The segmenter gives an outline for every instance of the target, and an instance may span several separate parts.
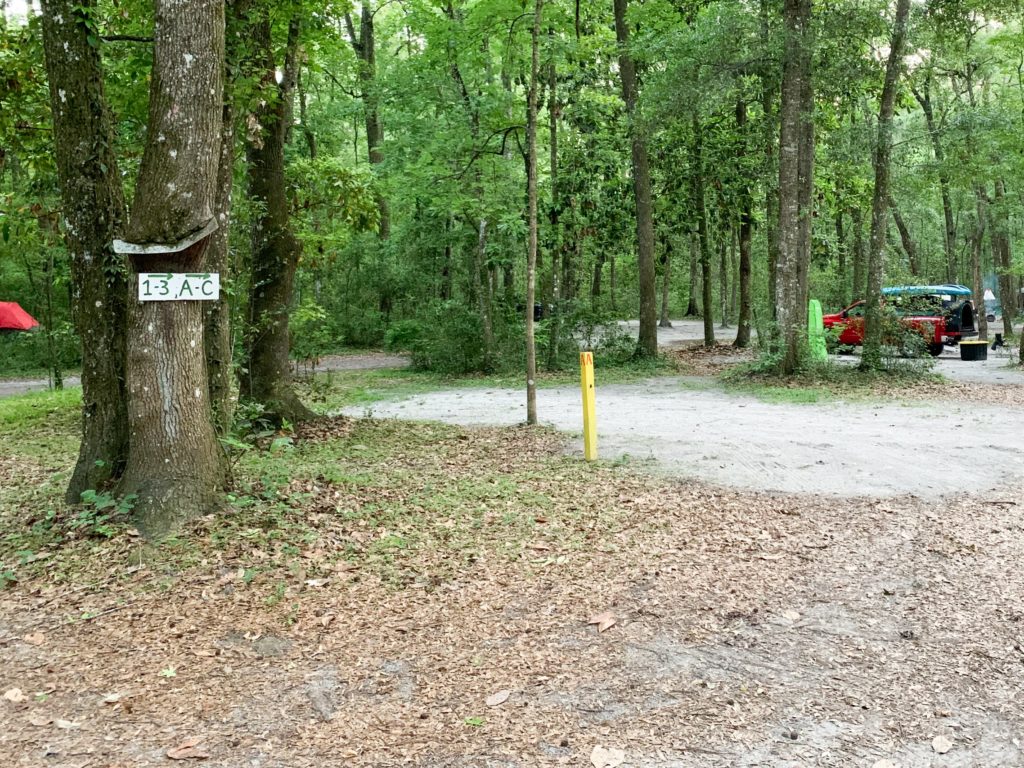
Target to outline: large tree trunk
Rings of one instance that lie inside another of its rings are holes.
[[[56,166],[61,189],[65,235],[70,256],[73,312],[82,345],[82,437],[78,459],[66,493],[68,502],[79,502],[82,491],[101,488],[121,474],[128,458],[128,428],[125,391],[125,346],[128,291],[124,260],[113,252],[111,243],[126,219],[121,179],[113,149],[115,143],[104,90],[99,50],[89,40],[93,33],[88,23],[96,9],[93,0],[44,0],[42,20],[44,47],[51,102]]]
[[[811,13],[812,0],[785,0],[784,12],[785,40],[780,121],[779,200],[779,255],[776,285],[776,305],[780,352],[779,372],[787,376],[796,371],[804,357],[807,309],[806,276],[810,259],[810,235],[812,211],[814,135],[812,70],[813,52],[813,37]]]
[[[864,346],[861,366],[867,369],[881,368],[882,320],[880,302],[885,266],[885,238],[888,227],[887,207],[889,202],[890,162],[892,145],[893,117],[897,85],[902,65],[910,0],[897,0],[894,24],[880,103],[876,146],[874,156],[875,183],[873,193],[871,227],[868,256]]]
[[[640,305],[639,339],[636,352],[638,356],[654,357],[657,353],[657,313],[654,247],[653,207],[651,200],[651,185],[646,140],[637,113],[637,83],[635,63],[629,50],[629,29],[626,22],[628,0],[613,0],[616,36],[619,47],[618,61],[624,101],[629,122],[637,232]]]
[[[526,307],[525,311],[526,331],[527,424],[534,426],[537,422],[536,397],[536,353],[534,312],[538,242],[537,139],[537,122],[539,79],[539,54],[540,32],[543,10],[543,0],[535,0],[533,27],[531,41],[531,64],[527,111],[527,157],[528,185],[527,193],[528,219],[528,238]]]
[[[350,14],[346,13],[345,18],[353,50],[360,61],[359,74],[360,94],[364,107],[366,140],[370,165],[375,167],[384,161],[383,149],[384,131],[379,106],[379,98],[375,64],[376,46],[374,23],[375,12],[372,2],[362,2],[359,29],[357,34]],[[380,194],[377,199],[379,218],[378,236],[384,241],[390,237],[390,211],[388,201],[384,195]]]
[[[129,227],[119,250],[131,253],[134,271],[191,272],[202,271],[211,228],[217,226],[215,215],[217,173],[223,121],[224,12],[222,0],[157,0],[154,51],[147,136]],[[127,386],[131,452],[119,491],[135,497],[135,515],[143,532],[157,537],[214,507],[223,482],[223,458],[213,428],[203,341],[203,307],[195,301],[129,301]]]
[[[945,167],[944,152],[938,126],[934,114],[930,91],[931,77],[929,72],[921,90],[913,89],[914,96],[922,107],[937,166],[944,219],[943,235],[946,264],[947,280],[952,283],[957,282],[956,227],[952,205],[948,172]]]
[[[239,379],[242,398],[263,404],[266,415],[275,420],[286,420],[293,423],[311,418],[313,414],[298,400],[291,383],[289,319],[295,274],[302,246],[291,231],[284,173],[284,153],[295,74],[296,51],[298,43],[298,21],[294,18],[290,25],[281,82],[275,86],[276,72],[269,17],[265,12],[249,26],[251,43],[254,47],[254,61],[265,88],[274,92],[265,97],[256,115],[261,130],[249,137],[247,152],[249,196],[257,206],[252,233],[252,268],[244,371]]]

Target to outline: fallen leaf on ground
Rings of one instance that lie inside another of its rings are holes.
[[[511,690],[505,689],[492,694],[485,701],[486,705],[490,707],[495,707],[500,705],[507,701],[511,694]]]
[[[794,623],[801,618],[800,613],[794,610],[790,609],[783,612],[782,615],[785,619],[792,623]]]
[[[183,742],[177,746],[168,750],[166,756],[170,759],[174,760],[197,759],[207,759],[211,757],[210,753],[202,745],[202,739],[198,738],[192,738]]]
[[[68,730],[75,729],[80,727],[80,723],[64,719],[57,719],[53,721],[57,728],[64,730]]]
[[[44,644],[45,640],[45,636],[42,632],[37,632],[26,635],[23,639],[26,642],[32,645],[40,646]]]
[[[602,746],[595,746],[592,751],[590,757],[591,762],[594,768],[616,768],[622,765],[625,760],[625,754],[624,750],[613,748],[606,748]]]
[[[936,736],[932,742],[932,749],[939,754],[944,754],[950,751],[953,746],[953,742],[948,738],[944,736]]]
[[[53,721],[50,717],[37,713],[33,713],[29,719],[31,725],[39,727],[50,725]]]
[[[122,693],[112,693],[106,694],[102,697],[102,702],[106,704],[111,704],[116,703],[120,701],[123,695]]]
[[[597,625],[599,633],[605,631],[617,623],[617,617],[610,611],[606,611],[591,617],[588,621],[588,625]]]
[[[25,701],[26,697],[20,688],[12,688],[3,693],[3,698],[13,703],[20,703]]]

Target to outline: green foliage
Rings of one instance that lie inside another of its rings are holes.
[[[116,497],[106,492],[98,492],[94,490],[87,490],[82,493],[81,506],[67,522],[66,527],[70,531],[86,537],[110,538],[118,534],[128,523],[137,498],[137,494],[130,494],[123,497]]]
[[[414,368],[449,374],[463,374],[483,371],[485,367],[485,353],[482,322],[474,312],[457,302],[441,302],[432,307],[423,321],[407,321],[398,327],[388,338],[389,348],[410,352]]]
[[[322,356],[330,352],[336,346],[326,310],[308,299],[292,311],[289,320],[289,328],[291,339],[292,357],[313,367]]]

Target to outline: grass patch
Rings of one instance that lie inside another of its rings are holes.
[[[783,377],[767,369],[762,360],[735,366],[721,373],[718,378],[728,391],[747,394],[772,403],[805,403],[810,404],[843,400],[859,400],[900,399],[913,387],[932,386],[944,382],[943,377],[932,371],[929,360],[918,364],[898,365],[878,371],[866,371],[857,366],[830,362],[812,365],[792,376]]]
[[[525,389],[525,374],[508,374],[453,376],[404,368],[330,371],[298,378],[296,384],[301,396],[320,412],[329,413],[351,406],[366,405],[376,402],[397,400],[439,390],[462,388]],[[663,356],[649,361],[635,361],[627,364],[602,368],[600,360],[596,361],[595,375],[599,384],[628,383],[655,377],[678,375],[679,368],[673,359]],[[538,372],[537,383],[539,388],[579,385],[579,370]]]

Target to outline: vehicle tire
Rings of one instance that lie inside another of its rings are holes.
[[[928,351],[933,357],[937,357],[941,355],[944,348],[944,345],[940,342],[933,342],[928,345]]]

